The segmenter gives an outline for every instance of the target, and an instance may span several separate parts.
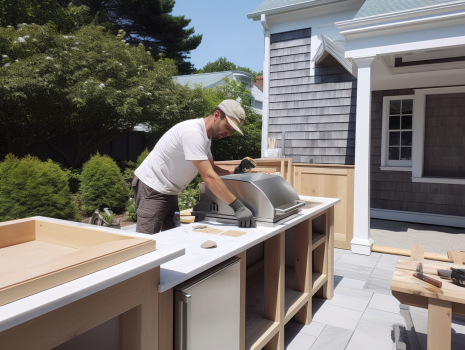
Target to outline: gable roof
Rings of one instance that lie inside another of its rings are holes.
[[[199,74],[183,75],[174,77],[176,82],[182,85],[187,85],[191,88],[193,88],[197,85],[202,85],[205,89],[213,86],[219,82],[224,78],[228,77],[233,74],[233,71],[224,71],[222,72],[205,73]]]
[[[419,8],[437,5],[454,2],[457,2],[457,0],[388,0],[366,0],[363,5],[355,16],[354,19],[380,15]]]

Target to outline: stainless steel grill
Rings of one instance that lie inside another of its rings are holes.
[[[223,176],[222,179],[227,187],[244,205],[250,209],[258,225],[269,226],[273,226],[279,224],[292,218],[300,211],[305,204],[305,202],[299,200],[298,195],[290,184],[280,176],[261,173],[250,173],[246,174],[242,174]],[[199,202],[194,208],[192,215],[197,216],[198,220],[206,219],[211,221],[236,222],[233,210],[225,203],[213,194],[204,183],[200,183]]]

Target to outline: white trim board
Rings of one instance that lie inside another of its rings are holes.
[[[448,184],[452,184],[465,185],[465,178],[448,178],[428,177],[422,177],[416,178],[418,177],[412,177],[412,182],[425,183],[431,183]]]
[[[412,212],[380,209],[370,208],[370,217],[374,219],[380,219],[398,221],[411,222],[425,224],[444,226],[454,227],[465,228],[465,217],[436,214],[426,213]]]

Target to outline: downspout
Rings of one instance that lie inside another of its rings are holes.
[[[262,159],[265,155],[265,151],[268,146],[268,135],[269,113],[269,102],[270,68],[270,28],[266,21],[266,15],[261,13],[261,23],[264,29],[264,53],[263,76],[263,97],[262,120],[262,132],[261,153]]]

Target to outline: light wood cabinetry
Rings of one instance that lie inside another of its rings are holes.
[[[251,172],[274,173],[279,172],[282,177],[292,185],[294,176],[293,175],[293,167],[292,158],[262,158],[258,159],[254,159],[257,165]],[[239,165],[241,161],[239,160],[234,160],[230,161],[221,161],[215,162],[216,165],[235,166]]]
[[[333,280],[334,272],[333,261],[334,221],[334,206],[314,216],[295,226],[294,253],[294,267],[285,265],[285,230],[265,241],[264,261],[263,268],[250,267],[254,272],[247,275],[246,300],[246,327],[245,350],[263,349],[284,350],[284,325],[293,318],[299,323],[308,324],[312,321],[312,297],[317,294],[321,297],[331,299],[333,295]],[[323,232],[313,232],[313,220],[323,218]]]
[[[334,245],[336,248],[351,249],[350,243],[353,237],[353,217],[354,195],[354,166],[348,165],[318,165],[293,163],[294,175],[293,186],[298,195],[303,195],[334,198],[340,198],[341,202],[335,205],[334,210]]]

